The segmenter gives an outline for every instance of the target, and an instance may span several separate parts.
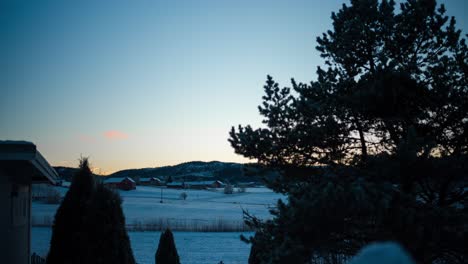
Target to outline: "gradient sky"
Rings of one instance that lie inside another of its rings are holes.
[[[260,126],[261,121],[256,107],[261,103],[262,87],[268,73],[283,85],[288,85],[291,77],[299,81],[307,82],[315,78],[315,68],[323,63],[315,49],[315,37],[331,28],[330,13],[340,8],[343,0],[311,1],[219,1],[154,1],[15,1],[3,0],[0,4],[0,90],[0,140],[26,140],[34,142],[52,165],[77,166],[80,155],[89,156],[97,172],[107,173],[126,168],[154,167],[195,160],[209,161],[213,160],[243,162],[248,161],[234,153],[227,140],[230,126],[240,124]],[[458,27],[468,32],[468,0],[445,0],[447,14],[457,17]]]

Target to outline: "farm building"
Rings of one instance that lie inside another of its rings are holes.
[[[160,179],[156,177],[153,177],[149,178],[141,178],[140,180],[140,184],[143,185],[161,186],[164,185],[164,182]]]
[[[168,183],[167,186],[169,188],[173,188],[180,189],[184,188],[185,189],[198,189],[217,188],[221,188],[225,186],[224,182],[218,181],[190,181],[188,182],[176,182]]]
[[[30,263],[31,225],[31,187],[32,183],[45,183],[56,184],[59,176],[37,149],[33,143],[22,141],[0,141],[0,207],[2,210],[2,216],[0,219],[0,231],[2,254],[2,263],[11,263],[26,264]]]
[[[104,181],[104,185],[109,187],[124,190],[132,190],[136,189],[136,184],[134,180],[132,178],[128,177],[121,177],[117,178],[109,178]]]
[[[217,188],[221,188],[225,186],[225,184],[218,180],[216,181],[194,181],[186,182],[184,183],[184,187],[190,189],[198,189]]]
[[[214,182],[213,183],[213,187],[216,188],[222,188],[226,186],[226,184],[221,181],[217,180]]]

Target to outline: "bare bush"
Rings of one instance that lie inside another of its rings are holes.
[[[234,189],[232,185],[231,184],[227,184],[224,188],[224,194],[232,194],[234,193]]]

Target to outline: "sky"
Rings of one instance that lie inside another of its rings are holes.
[[[156,167],[191,161],[213,161],[249,162],[235,153],[227,140],[231,126],[243,125],[262,126],[257,107],[261,102],[266,75],[270,73],[281,85],[288,86],[292,77],[301,82],[314,80],[316,67],[324,63],[315,49],[317,36],[331,28],[331,12],[339,10],[344,0],[232,1],[207,0],[193,1],[130,1],[63,1],[45,0],[41,1],[1,0],[0,5],[0,140],[25,140],[34,142],[42,154],[54,166],[77,166],[80,156],[88,157],[96,172],[103,174],[129,168]],[[468,32],[468,0],[446,0],[447,15],[456,16],[458,27]]]

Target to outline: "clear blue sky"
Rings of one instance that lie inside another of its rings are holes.
[[[27,140],[36,143],[44,156],[54,165],[76,166],[80,155],[89,156],[93,166],[106,173],[126,168],[153,167],[194,160],[247,161],[234,153],[227,140],[230,126],[240,124],[261,125],[257,107],[260,103],[266,74],[270,74],[283,85],[288,85],[291,77],[299,81],[314,80],[316,66],[323,63],[315,49],[315,37],[331,28],[330,13],[340,8],[344,0],[310,1],[222,1],[218,0],[184,1],[6,1],[0,2],[0,90],[0,139]],[[464,0],[446,0],[447,14],[456,16],[459,28],[467,32],[468,3]]]

